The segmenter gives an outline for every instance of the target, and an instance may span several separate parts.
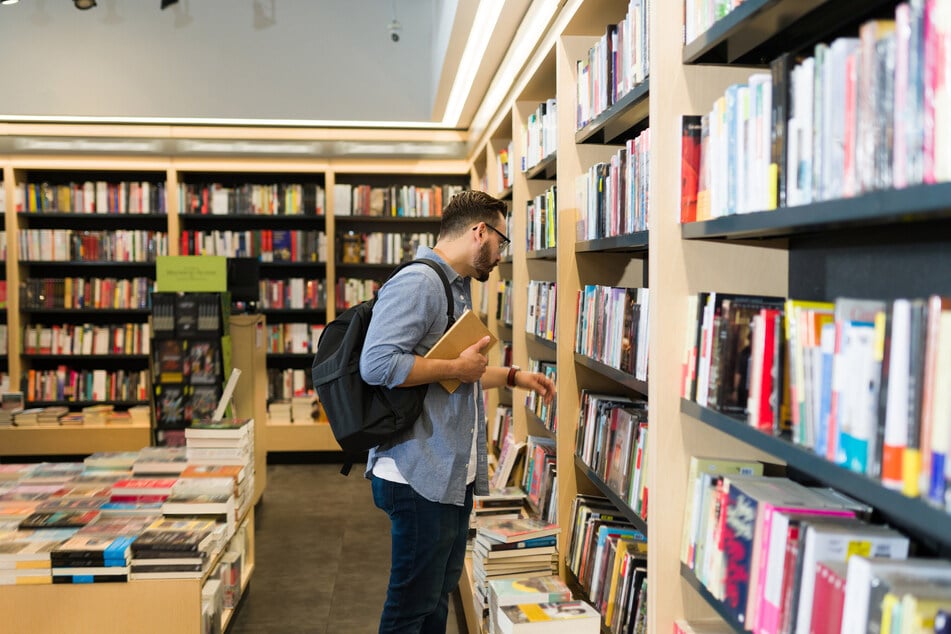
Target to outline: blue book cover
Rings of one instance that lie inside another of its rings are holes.
[[[744,624],[748,597],[754,533],[758,504],[756,499],[745,494],[734,485],[730,485],[723,536],[723,557],[725,562],[723,606],[726,612],[733,616],[735,622]]]

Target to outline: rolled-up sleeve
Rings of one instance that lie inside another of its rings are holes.
[[[405,269],[387,282],[381,289],[378,296],[360,360],[360,372],[364,380],[371,385],[384,385],[389,388],[397,387],[405,381],[413,367],[419,345],[430,332],[437,316],[445,313],[445,293],[436,273],[426,266],[413,266]]]

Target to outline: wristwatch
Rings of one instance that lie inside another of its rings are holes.
[[[509,369],[506,381],[506,385],[511,388],[514,388],[516,385],[515,380],[516,374],[522,369],[518,366],[513,364]]]

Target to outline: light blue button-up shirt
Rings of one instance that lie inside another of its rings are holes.
[[[393,459],[400,473],[418,494],[431,501],[462,506],[464,502],[473,433],[477,434],[475,494],[488,495],[488,475],[486,445],[486,427],[481,382],[461,384],[452,395],[437,383],[430,384],[421,416],[411,428],[398,438],[371,450],[365,475],[369,477],[377,458],[385,456]],[[387,282],[379,291],[360,361],[361,376],[370,384],[396,387],[406,380],[415,362],[415,355],[424,356],[446,331],[446,292],[437,273],[426,265],[414,265],[405,268]],[[471,305],[470,278],[463,278],[429,247],[418,247],[416,257],[435,260],[445,271],[454,300],[454,314],[457,319]]]

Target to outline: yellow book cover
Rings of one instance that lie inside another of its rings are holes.
[[[452,326],[426,354],[425,358],[450,360],[458,357],[461,352],[481,339],[485,336],[489,336],[490,340],[486,350],[497,342],[497,339],[487,328],[473,311],[467,309],[455,322]],[[439,382],[449,393],[453,393],[460,385],[460,381],[453,379],[447,379]]]

